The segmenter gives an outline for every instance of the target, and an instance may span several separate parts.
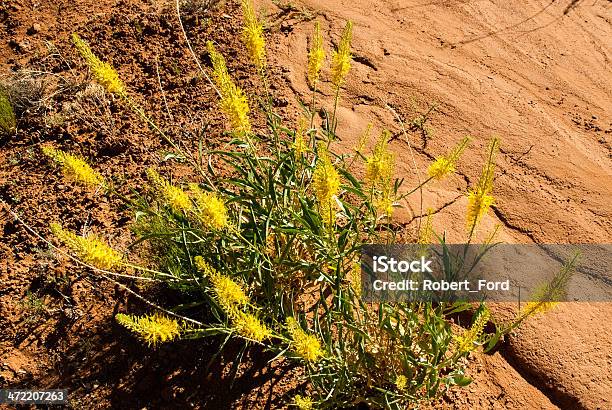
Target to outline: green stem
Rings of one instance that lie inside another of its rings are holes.
[[[334,102],[334,106],[332,118],[330,125],[331,125],[331,132],[335,140],[336,136],[336,123],[337,119],[336,119],[338,103],[339,103],[339,99],[340,85],[337,85],[335,93]],[[331,139],[328,139],[328,148],[331,141]]]
[[[313,89],[311,105],[310,114],[311,112],[310,127],[311,128],[313,128],[315,112],[315,106],[317,87],[317,81],[315,81],[313,85]]]

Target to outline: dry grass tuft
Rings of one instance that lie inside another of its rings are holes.
[[[48,102],[51,100],[49,96],[52,83],[50,76],[42,73],[35,73],[30,71],[24,70],[5,77],[0,79],[0,89],[11,104],[16,114],[21,115],[26,112],[31,112],[38,113],[43,112]]]

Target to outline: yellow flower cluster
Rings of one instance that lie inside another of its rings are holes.
[[[464,331],[462,335],[458,336],[454,336],[457,351],[459,354],[463,354],[468,353],[474,350],[475,344],[482,333],[490,317],[490,312],[485,308],[478,316],[475,320],[469,330]]]
[[[117,72],[111,65],[100,60],[91,50],[88,44],[75,33],[72,36],[72,40],[78,51],[83,58],[90,69],[95,79],[109,92],[124,97],[126,96],[126,89]]]
[[[295,353],[308,362],[317,362],[324,354],[323,350],[322,350],[320,341],[314,335],[306,333],[300,326],[294,318],[288,316],[287,321],[287,328],[292,340],[292,346]]]
[[[428,168],[428,173],[429,177],[440,180],[449,174],[455,172],[456,163],[459,158],[467,146],[469,142],[469,137],[465,137],[447,156],[441,156],[434,161]]]
[[[474,228],[486,213],[490,206],[494,204],[495,200],[493,196],[488,194],[485,190],[477,189],[475,190],[471,190],[468,194],[468,206],[466,220],[468,229]]]
[[[407,384],[408,381],[406,376],[404,375],[398,375],[395,381],[396,388],[400,391],[404,390],[406,388]]]
[[[305,134],[307,130],[307,121],[304,117],[300,117],[298,121],[298,126],[296,130],[294,138],[293,147],[295,154],[296,158],[300,158],[304,153],[308,151],[308,144],[306,141]]]
[[[243,39],[252,62],[261,71],[263,71],[266,65],[266,60],[265,41],[263,35],[263,26],[256,16],[251,0],[242,0],[241,3],[244,21],[243,35]]]
[[[359,153],[363,153],[368,142],[370,138],[372,127],[372,123],[368,123],[367,127],[361,135],[358,142],[357,146],[354,150]]]
[[[495,159],[499,146],[499,139],[494,137],[489,146],[489,153],[487,161],[484,166],[477,186],[468,192],[468,205],[466,219],[468,229],[473,231],[480,220],[486,213],[491,205],[494,203],[494,198],[491,194],[493,187],[495,164]]]
[[[232,318],[234,330],[243,337],[257,342],[261,342],[271,337],[273,332],[258,318],[255,315],[241,311],[238,311],[235,317]]]
[[[217,275],[210,278],[212,283],[213,283],[214,289],[218,299],[223,306],[227,307],[227,310],[230,310],[230,307],[234,308],[237,306],[243,306],[249,302],[249,298],[240,285],[227,276],[221,275]]]
[[[314,27],[314,33],[312,39],[310,48],[308,52],[308,79],[311,86],[315,88],[320,76],[320,74],[325,58],[325,52],[323,48],[323,40],[320,29],[320,23],[315,20]]]
[[[527,317],[532,315],[543,314],[555,308],[559,303],[558,301],[532,301],[525,304],[521,309],[518,315],[519,318],[523,319]]]
[[[229,277],[221,274],[215,269],[207,263],[204,260],[201,256],[195,256],[194,261],[196,266],[211,282],[218,301],[225,311],[228,312],[234,311],[237,307],[240,308],[249,303],[249,298],[241,286]]]
[[[381,213],[389,218],[393,215],[393,207],[394,201],[391,195],[390,190],[386,190],[381,196],[374,200],[374,204]]]
[[[94,236],[82,237],[63,229],[59,224],[54,223],[50,225],[51,232],[72,251],[82,261],[97,268],[105,270],[109,270],[121,264],[122,257],[120,253],[111,248],[107,243]]]
[[[199,220],[205,225],[215,229],[220,230],[228,226],[228,212],[224,201],[218,197],[214,192],[203,192],[197,184],[190,184],[190,190],[193,194],[194,200],[198,209],[197,209],[196,214]]]
[[[353,25],[352,21],[347,21],[346,25],[341,38],[338,48],[332,52],[332,58],[331,68],[332,76],[332,83],[338,88],[342,85],[350,69],[351,63],[351,50],[352,29]]]
[[[381,134],[372,154],[366,158],[366,180],[371,186],[380,189],[380,194],[375,201],[376,208],[380,210],[389,218],[393,215],[393,205],[392,180],[394,171],[395,161],[394,155],[388,151],[388,146],[389,132],[385,130]]]
[[[60,165],[65,176],[72,179],[77,182],[87,186],[96,187],[107,184],[104,178],[80,157],[67,153],[49,146],[42,146],[42,153],[52,159]]]
[[[293,402],[294,406],[298,408],[298,410],[313,410],[314,408],[314,404],[313,400],[309,397],[304,397],[300,395],[295,395],[293,399]]]
[[[350,271],[348,273],[350,285],[354,292],[357,298],[362,298],[362,288],[363,288],[362,284],[361,267],[360,263],[356,262],[352,264]]]
[[[147,315],[139,317],[134,315],[128,315],[119,313],[115,317],[118,323],[136,334],[142,340],[150,346],[156,346],[160,343],[171,341],[176,339],[180,336],[182,328],[178,321],[166,317],[159,314]]]
[[[148,177],[154,186],[158,191],[157,193],[159,197],[163,198],[167,205],[169,205],[172,210],[176,212],[188,211],[192,209],[192,204],[188,194],[180,188],[173,185],[163,178],[153,169],[149,168],[146,172]]]
[[[250,110],[247,99],[242,90],[236,86],[229,75],[224,57],[216,50],[212,42],[207,42],[208,51],[213,65],[213,77],[221,95],[221,109],[229,119],[233,130],[238,133],[249,133],[251,130],[250,120],[248,115]]]
[[[394,169],[394,164],[395,160],[393,154],[388,151],[388,144],[389,132],[385,130],[381,134],[372,154],[366,158],[366,180],[373,186],[381,186],[389,183],[393,175]]]
[[[194,262],[199,271],[203,273],[212,283],[216,298],[222,308],[232,322],[233,329],[244,338],[260,342],[272,336],[271,330],[254,315],[243,311],[250,300],[241,286],[228,277],[219,273],[200,256],[195,256]]]
[[[324,146],[320,145],[318,150],[319,156],[313,175],[313,185],[316,198],[319,202],[320,212],[326,225],[331,226],[335,223],[335,219],[336,213],[334,199],[338,192],[340,187],[340,177],[331,161],[329,154]]]

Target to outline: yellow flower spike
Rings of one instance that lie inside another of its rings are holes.
[[[365,130],[360,137],[357,147],[356,146],[355,151],[359,153],[363,153],[368,142],[370,138],[372,127],[372,123],[368,123],[368,124]]]
[[[97,268],[104,270],[109,270],[120,265],[122,258],[121,254],[114,250],[104,241],[94,236],[82,237],[63,229],[59,224],[55,223],[50,225],[51,232],[72,251],[82,261]]]
[[[468,193],[468,206],[466,216],[467,229],[473,231],[478,223],[488,210],[490,206],[494,204],[494,198],[491,194],[493,187],[496,154],[499,148],[499,139],[494,137],[489,146],[489,154],[476,187],[471,189]]]
[[[224,57],[218,52],[211,41],[207,41],[207,47],[211,60],[213,67],[213,77],[217,86],[220,90],[221,94],[224,95],[228,93],[232,85],[233,81],[229,75]]]
[[[43,154],[50,158],[60,165],[65,176],[75,181],[84,185],[93,187],[106,186],[106,182],[104,178],[80,157],[67,153],[49,146],[43,146],[42,149]]]
[[[109,92],[123,97],[127,97],[126,88],[115,69],[109,64],[100,60],[91,50],[88,44],[75,33],[72,36],[72,40],[79,53],[83,58],[90,69],[95,79]]]
[[[308,151],[308,144],[306,140],[305,135],[308,126],[307,121],[304,117],[300,117],[298,121],[298,126],[294,138],[293,147],[296,157],[298,158]]]
[[[295,353],[308,362],[317,362],[324,354],[323,350],[322,350],[320,341],[314,335],[306,333],[300,326],[294,318],[288,316],[287,321],[287,328],[292,340],[292,346]]]
[[[149,168],[146,171],[148,177],[158,191],[158,196],[162,198],[171,209],[176,212],[188,211],[192,209],[192,204],[188,194],[180,188],[173,185],[163,178],[153,169]]]
[[[407,379],[405,375],[398,375],[395,381],[396,388],[400,391],[402,391],[406,388],[408,380]]]
[[[466,216],[468,229],[475,227],[487,212],[490,206],[494,204],[495,200],[494,197],[479,189],[475,190],[471,190],[468,194],[468,207]]]
[[[255,316],[242,310],[249,302],[249,298],[240,285],[227,276],[219,274],[218,272],[204,261],[202,257],[197,256],[194,260],[196,266],[203,274],[207,276],[213,285],[213,289],[217,300],[232,323],[232,327],[238,334],[247,339],[260,342],[272,336],[272,331]]]
[[[374,201],[374,204],[376,208],[380,213],[388,218],[392,218],[394,209],[393,207],[394,201],[392,197],[384,194]]]
[[[332,58],[331,68],[332,76],[332,82],[337,89],[343,84],[350,69],[351,63],[351,50],[352,29],[353,25],[352,21],[347,21],[346,25],[341,38],[338,48],[332,52]]]
[[[240,88],[234,86],[229,94],[222,100],[221,105],[222,109],[229,118],[233,129],[238,133],[249,133],[251,130],[250,120],[248,114],[250,110],[248,104],[246,97]]]
[[[272,331],[254,315],[245,312],[241,310],[249,303],[249,299],[240,285],[227,276],[222,275],[207,263],[204,260],[201,256],[195,256],[194,262],[199,271],[209,278],[213,285],[213,289],[216,295],[217,300],[227,315],[231,319],[233,329],[244,338],[260,342],[272,336]]]
[[[258,20],[251,0],[242,0],[241,3],[244,21],[243,34],[243,39],[252,62],[261,71],[265,70],[266,62],[265,40],[263,34],[263,24]]]
[[[427,215],[425,221],[425,223],[421,225],[418,235],[417,243],[421,245],[430,245],[432,242],[433,232],[432,223],[432,219],[433,209],[428,207],[427,211]]]
[[[229,119],[233,130],[238,133],[250,133],[251,129],[250,121],[248,115],[250,110],[247,99],[242,90],[235,85],[228,73],[226,63],[224,58],[215,48],[212,42],[208,41],[207,44],[208,50],[213,66],[213,77],[221,95],[221,109]]]
[[[313,410],[314,408],[314,401],[309,397],[304,397],[300,395],[295,395],[293,399],[293,405],[299,410]]]
[[[339,175],[331,161],[329,154],[325,148],[320,144],[319,151],[319,157],[313,175],[314,188],[317,199],[321,202],[327,202],[337,194],[340,186],[340,179]]]
[[[182,328],[178,321],[169,318],[156,313],[152,315],[138,316],[122,314],[121,313],[114,316],[118,323],[134,333],[142,340],[150,346],[154,347],[161,343],[172,341],[176,339],[180,336]]]
[[[320,212],[323,218],[324,223],[328,226],[332,226],[335,222],[336,206],[334,199],[338,192],[340,187],[340,177],[333,164],[325,147],[321,144],[319,147],[319,157],[313,175],[313,185],[316,199],[318,200],[320,208]]]
[[[428,173],[429,177],[440,180],[447,176],[449,174],[455,172],[456,163],[467,146],[469,142],[469,137],[465,137],[447,156],[439,156],[428,168]]]
[[[520,322],[530,316],[533,315],[546,313],[554,308],[558,305],[559,301],[566,300],[567,294],[567,286],[575,271],[580,258],[580,253],[575,253],[570,260],[566,261],[558,273],[553,278],[550,282],[541,285],[535,289],[530,301],[521,308],[517,316],[516,322]]]
[[[311,86],[315,88],[320,76],[321,69],[325,58],[325,52],[323,48],[323,39],[320,30],[320,23],[315,20],[314,27],[314,31],[310,48],[308,52],[308,79]]]
[[[393,176],[395,161],[393,154],[388,151],[388,144],[389,132],[385,129],[381,134],[372,154],[366,158],[366,180],[373,186],[389,184]]]
[[[520,318],[525,318],[532,315],[543,314],[552,310],[560,303],[557,301],[551,301],[543,302],[533,301],[529,302],[522,307],[520,312],[518,316]]]
[[[210,278],[213,284],[215,293],[220,303],[224,307],[229,307],[233,308],[236,306],[242,306],[249,303],[249,298],[240,285],[227,276],[223,275],[218,275]]]
[[[203,192],[197,184],[189,184],[190,190],[193,194],[194,200],[198,209],[196,212],[198,219],[205,225],[217,230],[220,230],[228,226],[228,212],[224,201],[218,197],[214,192]]]
[[[229,277],[221,274],[207,263],[204,260],[201,256],[195,256],[194,262],[199,271],[203,273],[211,282],[218,301],[223,308],[231,311],[237,306],[241,307],[249,303],[250,299],[249,298],[241,286]]]
[[[237,311],[232,318],[233,327],[237,333],[243,337],[257,342],[261,342],[271,337],[273,332],[253,314]]]
[[[349,272],[349,282],[351,287],[357,298],[362,298],[362,284],[361,267],[360,263],[356,262],[357,263],[353,263]]]
[[[472,325],[468,330],[464,331],[462,335],[458,336],[453,336],[457,347],[457,351],[460,354],[468,353],[474,350],[475,344],[482,333],[490,317],[490,312],[485,308],[478,316],[474,321]]]
[[[388,141],[390,133],[386,130],[384,130],[375,146],[372,154],[366,158],[366,180],[372,188],[378,188],[380,193],[374,202],[376,208],[389,218],[392,216],[394,199],[393,196],[393,178],[395,163],[395,157],[388,149]]]
[[[204,260],[202,256],[195,256],[194,259],[194,263],[197,269],[205,276],[213,275],[217,274],[216,270],[212,267]]]

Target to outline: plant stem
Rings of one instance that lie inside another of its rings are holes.
[[[313,89],[311,105],[311,109],[310,111],[311,115],[310,124],[310,128],[313,128],[315,112],[315,106],[317,87],[317,81],[315,81],[313,85]]]
[[[340,86],[339,84],[336,88],[334,100],[334,106],[331,124],[333,137],[336,138],[336,134],[337,120],[336,118],[339,99]],[[331,141],[329,139],[328,144],[328,148]]]

